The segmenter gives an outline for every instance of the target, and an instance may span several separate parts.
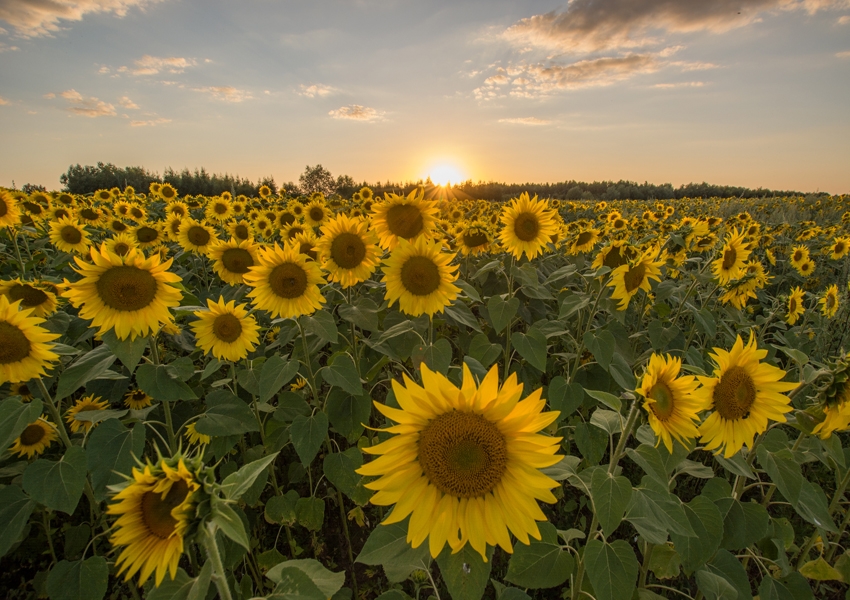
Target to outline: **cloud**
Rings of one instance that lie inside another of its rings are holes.
[[[21,49],[17,46],[13,45],[9,45],[4,42],[0,42],[0,53],[1,53],[9,51],[17,51]]]
[[[0,19],[14,28],[17,34],[23,37],[32,37],[48,35],[61,29],[60,21],[80,21],[88,13],[104,13],[122,17],[133,7],[143,9],[148,5],[162,0],[0,0]]]
[[[163,117],[159,117],[148,120],[134,120],[130,122],[130,127],[141,127],[154,126],[171,122],[171,119],[161,118]]]
[[[10,103],[10,101],[0,96],[0,106],[9,105]]]
[[[552,122],[549,120],[540,119],[536,117],[521,117],[517,118],[507,118],[499,119],[498,123],[515,124],[531,126],[535,126],[546,125]]]
[[[129,97],[123,96],[119,101],[119,105],[127,109],[135,110],[133,109],[139,109],[139,106],[132,101]]]
[[[114,105],[102,101],[95,97],[85,97],[74,89],[70,89],[60,93],[59,96],[67,101],[69,105],[66,110],[75,114],[92,118],[104,116],[116,116],[116,111]],[[52,98],[56,96],[48,94],[44,96]]]
[[[241,90],[231,86],[210,86],[212,87],[192,88],[195,91],[205,93],[209,95],[215,99],[231,103],[239,103],[245,100],[249,100],[254,97],[247,90]]]
[[[315,84],[307,86],[302,84],[300,87],[300,95],[310,98],[323,97],[331,95],[337,91],[334,87],[321,84]]]
[[[835,54],[836,57],[842,59],[846,58],[850,58],[850,51],[843,51]]]
[[[341,119],[354,120],[366,122],[371,122],[383,120],[384,116],[384,111],[379,111],[373,108],[356,105],[342,106],[338,109],[332,110],[328,113],[333,119]]]
[[[182,73],[185,69],[196,65],[195,59],[179,57],[157,57],[146,55],[134,62],[135,67],[131,69],[124,67],[118,69],[119,72],[125,72],[128,70],[135,75],[153,75],[165,72],[175,74]]]
[[[659,83],[654,85],[653,88],[666,89],[671,89],[689,87],[701,87],[705,86],[705,82],[699,81],[689,81],[685,82],[665,83]]]
[[[838,25],[843,25],[850,24],[850,15],[844,15],[846,16],[841,16],[838,20]]]

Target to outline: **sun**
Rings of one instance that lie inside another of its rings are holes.
[[[440,186],[446,186],[452,183],[459,183],[467,178],[461,169],[456,165],[446,162],[442,162],[436,164],[429,169],[427,174],[433,183]]]

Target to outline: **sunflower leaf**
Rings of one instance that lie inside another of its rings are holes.
[[[363,477],[355,472],[363,463],[362,452],[357,448],[350,448],[346,451],[325,455],[323,462],[323,471],[329,481],[339,490],[360,506],[365,506],[373,492],[363,487]]]
[[[266,576],[276,583],[281,583],[287,571],[297,570],[308,576],[312,583],[320,589],[326,599],[332,597],[345,584],[345,572],[333,572],[324,567],[320,562],[314,559],[294,559],[282,562],[276,565],[269,570]]]
[[[313,461],[326,437],[328,429],[328,416],[321,411],[311,416],[297,415],[293,420],[290,430],[291,440],[296,451],[303,464],[307,466]]]
[[[29,465],[23,475],[22,482],[24,490],[36,501],[52,510],[73,514],[82,495],[86,479],[86,459],[84,450],[78,446],[70,446],[59,461],[51,461],[44,459],[39,459]]]
[[[148,346],[148,338],[143,336],[137,336],[134,340],[126,339],[122,340],[118,339],[113,329],[111,329],[102,335],[102,338],[105,343],[131,373],[133,373],[138,365]]]
[[[334,317],[328,312],[320,309],[311,316],[302,316],[303,324],[307,332],[313,334],[328,343],[336,343],[338,335],[338,329]]]
[[[228,504],[224,501],[214,496],[211,499],[212,519],[221,531],[229,538],[247,550],[250,550],[250,543],[243,523],[236,511]]]
[[[267,402],[278,393],[283,386],[291,381],[298,372],[300,364],[297,360],[286,360],[282,357],[278,355],[274,355],[265,362],[260,373],[259,382],[259,396],[260,402]]]
[[[107,344],[102,344],[81,357],[71,366],[65,369],[60,376],[54,398],[57,402],[69,396],[88,382],[100,376],[107,371],[117,359],[115,355]]]
[[[60,561],[51,570],[47,578],[46,586],[48,595],[51,600],[102,600],[107,590],[109,568],[105,558],[101,556],[93,556],[83,561]]]
[[[350,394],[355,395],[361,395],[363,391],[361,380],[353,359],[348,353],[336,353],[329,360],[327,366],[323,367],[320,371],[322,377],[328,384],[341,388]]]
[[[541,541],[532,540],[530,545],[516,544],[508,565],[508,570],[504,580],[521,587],[536,589],[557,587],[564,583],[573,572],[575,567],[575,562],[569,552],[562,549],[557,543],[557,534],[553,525],[549,523],[541,523],[539,527],[542,537]]]
[[[170,365],[159,365],[145,364],[138,367],[136,374],[136,380],[140,388],[154,399],[161,401],[171,401],[196,399],[197,395],[181,378],[180,372]]]
[[[499,296],[492,296],[487,303],[487,310],[496,333],[500,333],[505,329],[516,314],[520,304],[520,299],[513,297],[506,300]]]
[[[16,485],[10,485],[0,489],[0,557],[4,556],[20,537],[36,504],[24,494],[20,487]]]
[[[136,424],[132,431],[115,418],[103,423],[91,432],[86,448],[87,465],[91,476],[93,490],[96,500],[104,500],[107,495],[107,486],[119,483],[123,480],[122,474],[128,475],[135,463],[134,457],[141,458],[144,448],[146,428],[142,423]]]
[[[586,546],[583,558],[589,579],[598,600],[616,600],[624,598],[631,598],[636,586],[636,580],[640,568],[632,547],[626,542],[622,540],[617,540],[610,544],[597,540],[591,540]]]
[[[514,332],[511,336],[511,340],[520,356],[542,373],[546,373],[547,353],[547,341],[545,336],[536,329],[529,329],[527,333]]]
[[[226,497],[231,500],[239,500],[242,496],[253,484],[260,475],[277,457],[279,453],[275,453],[246,464],[237,471],[227,476],[223,481],[221,485],[221,489]]]
[[[18,397],[10,397],[0,403],[0,448],[6,449],[16,440],[29,424],[33,423],[42,415],[42,401],[36,398],[26,404]]]
[[[437,558],[440,571],[449,593],[449,597],[459,600],[479,600],[483,595],[490,576],[493,561],[484,562],[480,554],[468,543],[458,552],[453,554],[451,549],[447,544]],[[487,552],[488,558],[492,558],[493,548],[488,546]]]

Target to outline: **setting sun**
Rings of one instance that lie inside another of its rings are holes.
[[[438,163],[433,166],[427,171],[427,175],[435,185],[445,186],[450,183],[458,183],[467,179],[463,171],[456,165],[449,163]]]

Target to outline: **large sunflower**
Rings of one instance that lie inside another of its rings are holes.
[[[209,249],[208,257],[213,261],[213,267],[215,271],[224,282],[234,285],[244,284],[244,276],[257,262],[257,254],[259,247],[250,239],[241,240],[236,238],[232,238],[228,241],[219,241]]]
[[[784,414],[791,411],[790,398],[782,394],[797,387],[796,383],[779,381],[786,375],[785,371],[760,361],[767,356],[767,350],[758,350],[755,338],[752,334],[746,346],[739,335],[730,352],[716,347],[710,355],[717,365],[711,377],[698,377],[702,387],[695,393],[706,408],[713,411],[699,427],[699,432],[706,449],[724,453],[725,458],[731,458],[745,445],[751,449],[755,435],[765,432],[769,421],[786,422]]]
[[[112,254],[102,245],[100,251],[91,248],[92,265],[79,258],[75,258],[80,268],[76,270],[83,278],[75,283],[67,283],[67,290],[62,294],[76,307],[80,308],[80,317],[92,320],[92,326],[99,327],[101,335],[113,327],[118,339],[135,339],[138,335],[145,336],[158,329],[160,324],[170,321],[169,308],[179,305],[182,295],[181,291],[170,284],[179,282],[182,278],[167,270],[172,262],[171,258],[162,263],[157,253],[146,259],[139,250],[131,249],[123,256]]]
[[[208,298],[207,303],[209,310],[193,312],[198,320],[189,324],[196,336],[196,343],[205,353],[211,353],[214,357],[235,362],[244,358],[255,349],[259,341],[259,328],[254,317],[249,315],[245,305],[236,305],[234,299],[227,303],[221,295],[217,303]]]
[[[614,269],[611,275],[611,280],[607,285],[614,288],[611,296],[612,300],[619,300],[618,310],[626,310],[632,297],[641,289],[647,292],[651,291],[650,280],[660,281],[660,267],[664,264],[664,260],[658,260],[659,251],[658,247],[651,247],[632,262],[625,264]]]
[[[58,360],[58,355],[52,351],[52,341],[60,336],[40,326],[44,319],[32,315],[33,310],[19,310],[22,300],[10,303],[6,296],[0,296],[0,384],[7,382],[15,383],[28,381],[33,378],[42,376],[51,363]]]
[[[90,245],[89,235],[86,229],[74,220],[68,217],[66,217],[50,224],[50,230],[49,237],[51,242],[55,247],[64,252],[82,254],[86,253]]]
[[[682,360],[668,355],[664,356],[653,353],[640,386],[636,391],[645,398],[643,408],[647,411],[649,424],[659,439],[659,444],[662,440],[669,452],[673,453],[673,437],[687,447],[686,440],[694,440],[698,435],[697,425],[699,420],[698,413],[705,408],[700,399],[693,394],[699,386],[695,377],[690,375],[680,375]]]
[[[822,297],[818,301],[821,306],[821,313],[825,316],[830,319],[835,316],[839,306],[839,300],[837,284],[833,284],[827,288]]]
[[[386,194],[384,202],[372,204],[372,228],[379,239],[379,244],[383,249],[392,250],[398,245],[400,239],[411,241],[421,236],[429,236],[434,226],[439,210],[437,203],[425,199],[423,190],[413,190],[408,196],[401,196],[391,193]]]
[[[320,228],[322,236],[318,241],[317,248],[323,269],[328,272],[328,281],[338,282],[344,290],[369,278],[376,268],[379,260],[379,251],[376,236],[370,231],[363,220],[351,218],[344,214],[340,214]]]
[[[791,290],[788,300],[786,322],[790,325],[794,325],[800,316],[805,312],[804,299],[805,292],[798,286]]]
[[[0,190],[0,227],[14,227],[20,223],[20,211],[15,197],[5,190]]]
[[[190,218],[182,219],[179,229],[177,240],[180,245],[184,250],[193,252],[197,254],[206,254],[218,241],[215,231],[210,226]]]
[[[734,228],[728,236],[724,245],[721,251],[721,256],[712,263],[712,271],[721,285],[726,285],[729,281],[740,278],[744,274],[746,263],[751,252],[746,246],[744,241],[745,235]]]
[[[34,422],[28,425],[9,449],[10,452],[17,453],[19,457],[24,457],[31,458],[36,455],[41,455],[52,443],[58,439],[58,435],[55,426],[48,421],[42,416]]]
[[[172,579],[176,576],[178,564],[184,547],[184,538],[195,517],[196,494],[200,487],[197,477],[185,467],[184,461],[180,458],[175,469],[162,459],[158,465],[147,464],[143,471],[133,468],[133,479],[125,488],[116,494],[107,509],[107,514],[120,515],[113,525],[110,541],[114,546],[125,546],[116,560],[117,574],[127,571],[123,580],[127,581],[140,571],[139,587],[155,572],[155,585],[159,586],[167,572]]]
[[[527,545],[530,537],[541,539],[536,521],[547,520],[536,500],[552,503],[557,500],[550,490],[559,484],[537,470],[557,463],[562,457],[557,455],[560,439],[538,434],[558,418],[558,411],[542,413],[545,404],[539,388],[521,402],[522,386],[512,373],[500,389],[498,368],[494,365],[478,387],[465,364],[462,387],[458,388],[445,377],[422,364],[423,386],[419,386],[404,373],[404,386],[393,380],[393,389],[401,410],[375,403],[377,410],[398,424],[384,430],[395,435],[385,442],[364,449],[368,454],[381,455],[356,471],[362,475],[380,477],[365,486],[377,491],[370,501],[379,506],[396,505],[383,524],[397,523],[410,516],[407,540],[413,547],[419,547],[428,537],[431,556],[437,557],[447,541],[455,553],[468,543],[486,560],[486,547],[499,545],[507,552],[513,551],[509,531]]]
[[[47,317],[55,312],[57,306],[56,295],[45,286],[34,282],[26,282],[19,279],[8,281],[0,281],[0,295],[6,296],[10,302],[21,301],[20,310],[32,309],[35,317]]]
[[[273,318],[293,318],[306,314],[312,314],[315,310],[320,309],[325,300],[320,291],[319,285],[326,283],[317,264],[299,252],[296,246],[289,244],[282,248],[276,243],[275,246],[260,251],[258,255],[258,264],[253,266],[244,276],[245,282],[254,289],[247,296],[252,298],[255,306],[270,313]]]
[[[421,237],[412,242],[401,240],[396,248],[385,261],[383,269],[384,276],[382,280],[386,285],[385,298],[389,300],[391,306],[398,301],[401,310],[410,316],[417,317],[423,314],[433,315],[444,310],[458,295],[460,290],[453,282],[457,280],[457,266],[449,266],[456,254],[441,252],[441,245],[439,241],[430,242],[426,237]]]
[[[555,212],[548,208],[546,201],[538,200],[536,196],[530,200],[527,192],[523,192],[520,197],[512,200],[510,204],[503,207],[500,218],[503,226],[499,234],[499,239],[507,251],[519,259],[524,252],[530,261],[541,254],[558,230],[558,224]]]

